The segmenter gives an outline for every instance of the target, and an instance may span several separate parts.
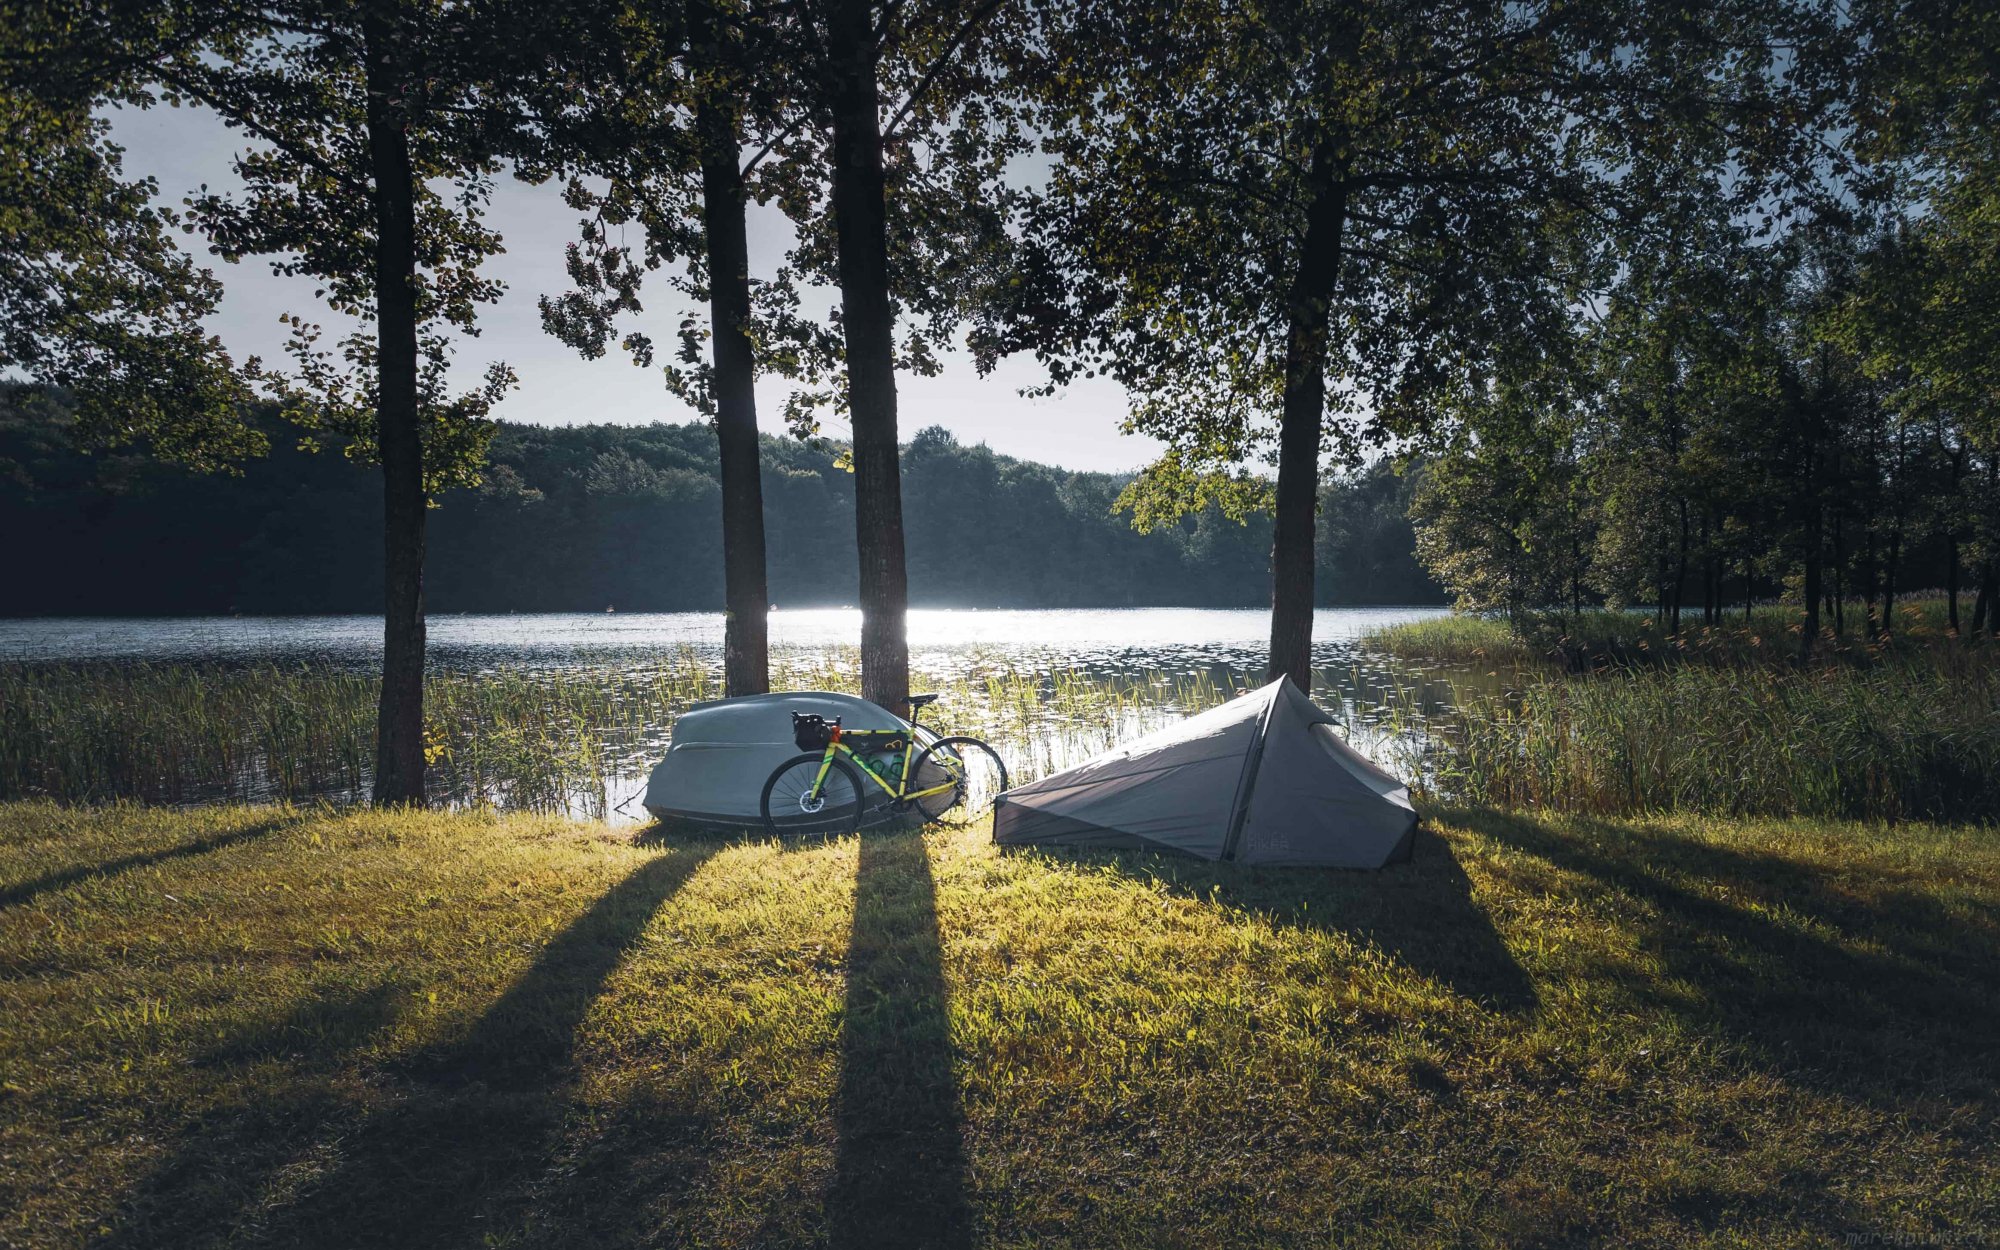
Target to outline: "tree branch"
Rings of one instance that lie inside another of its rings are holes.
[[[217,97],[194,80],[178,74],[172,68],[162,65],[157,71],[163,83],[205,105],[225,119],[232,120],[298,162],[318,171],[346,189],[365,196],[368,192],[367,182],[354,180],[347,172],[326,162],[309,149],[303,147],[262,123],[252,113],[227,107]]]
[[[989,0],[986,4],[968,18],[954,34],[882,131],[884,145],[897,137],[897,128],[932,85],[959,48],[975,29],[1001,7],[1005,0]]]

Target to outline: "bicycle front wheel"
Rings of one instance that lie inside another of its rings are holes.
[[[937,822],[950,812],[958,823],[970,823],[985,816],[1008,784],[1006,769],[997,752],[986,742],[972,737],[949,737],[934,742],[917,757],[911,769],[913,801],[927,822]]]
[[[765,782],[759,803],[766,830],[774,836],[825,836],[851,833],[859,829],[862,813],[862,782],[852,765],[836,756],[827,768],[824,781],[814,790],[824,758],[822,754],[802,754],[780,765]]]

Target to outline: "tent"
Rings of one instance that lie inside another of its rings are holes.
[[[1416,817],[1406,786],[1344,743],[1327,715],[1289,681],[1282,680],[1062,772],[1005,793],[996,804],[994,840],[1005,845],[1060,845],[1158,849],[1250,864],[1376,868],[1409,856]]]
[[[876,705],[851,695],[822,692],[786,692],[704,702],[687,709],[674,723],[666,756],[651,772],[642,805],[655,817],[734,825],[761,825],[760,798],[765,781],[778,766],[801,752],[794,740],[791,712],[816,713],[830,719],[840,716],[844,729],[912,729],[909,723]],[[887,795],[871,785],[867,787],[871,803],[887,803]],[[919,747],[935,738],[928,730],[916,728]]]

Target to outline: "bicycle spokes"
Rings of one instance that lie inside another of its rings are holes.
[[[802,833],[843,830],[852,822],[854,810],[860,798],[848,774],[839,768],[828,768],[822,778],[819,760],[803,760],[784,769],[769,785],[769,808],[771,820],[789,832]]]

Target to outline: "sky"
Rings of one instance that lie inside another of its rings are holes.
[[[562,251],[577,235],[578,213],[564,205],[555,189],[501,180],[487,220],[505,238],[506,252],[489,261],[487,272],[508,287],[498,304],[482,310],[480,337],[462,343],[453,366],[458,383],[470,390],[491,361],[506,361],[521,381],[495,411],[504,420],[545,425],[684,423],[698,415],[667,393],[659,370],[637,368],[618,350],[589,362],[542,330],[537,299],[568,289]],[[925,426],[941,424],[965,443],[984,443],[1001,453],[1078,470],[1127,471],[1153,460],[1161,445],[1149,438],[1119,432],[1127,401],[1123,389],[1104,379],[1083,381],[1050,398],[1027,399],[1018,392],[1045,379],[1033,362],[1016,358],[982,379],[965,353],[950,354],[936,378],[899,375],[899,431],[905,440]],[[114,114],[113,138],[124,147],[127,176],[156,178],[162,202],[175,206],[198,187],[237,187],[230,160],[244,140],[203,109],[157,107]],[[222,281],[226,295],[210,326],[239,360],[255,354],[270,364],[284,364],[282,313],[293,312],[326,326],[333,339],[337,325],[315,298],[312,279],[277,277],[262,258],[231,265],[209,254],[199,234],[185,240]],[[791,236],[777,210],[753,208],[750,231],[752,275],[773,273]],[[685,303],[672,298],[660,274],[646,288],[647,313],[634,324],[669,349]],[[757,388],[761,428],[783,434],[784,379],[763,378]],[[823,433],[844,439],[845,425],[829,422]]]

